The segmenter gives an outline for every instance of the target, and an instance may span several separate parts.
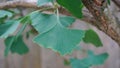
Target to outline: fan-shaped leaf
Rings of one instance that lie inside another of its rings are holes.
[[[106,53],[101,54],[97,55],[95,55],[92,51],[88,51],[88,57],[83,60],[91,64],[92,65],[99,65],[103,64],[106,59],[108,58],[108,54]]]
[[[90,29],[91,30],[87,30],[85,34],[85,38],[84,36],[83,41],[86,43],[91,43],[95,45],[97,47],[99,47],[103,45],[99,37],[96,32]]]
[[[17,39],[15,36],[12,36],[8,37],[5,41],[6,48],[5,51],[5,56],[7,56],[8,52],[11,51],[13,53],[17,53],[21,55],[24,54],[26,54],[29,50],[25,43],[23,41],[22,36],[19,36]],[[12,40],[14,41],[11,41]]]
[[[36,37],[34,40],[34,42],[35,42],[40,45],[46,48],[50,48],[57,52],[58,52],[62,55],[64,55],[72,52],[72,51],[77,45],[77,43],[78,45],[84,36],[84,31],[80,30],[73,30],[67,29],[63,27],[61,27],[61,26],[57,24],[54,28],[47,32],[42,34],[40,34],[37,36]]]
[[[32,24],[37,31],[41,33],[39,35],[35,37],[34,42],[46,48],[50,48],[57,52],[58,52],[62,55],[64,55],[72,52],[73,49],[77,46],[84,36],[85,32],[81,30],[78,30],[65,28],[65,26],[69,26],[73,21],[74,23],[74,19],[71,17],[66,16],[62,17],[61,16],[58,20],[57,17],[58,16],[51,14],[53,15],[49,14],[51,15],[45,14],[41,14],[40,12],[36,12],[36,13],[31,15],[31,18],[32,22],[33,22]],[[33,18],[34,16],[34,19],[32,19]]]

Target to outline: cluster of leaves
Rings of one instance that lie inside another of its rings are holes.
[[[29,50],[25,43],[23,41],[22,35],[21,34],[25,28],[27,24],[25,24],[27,23],[23,24],[22,28],[18,31],[16,35],[12,36],[11,34],[15,32],[18,27],[20,23],[24,18],[22,19],[13,19],[12,16],[13,18],[15,13],[7,10],[0,10],[0,20],[1,18],[0,22],[1,20],[0,25],[0,38],[5,38],[5,46],[6,44],[5,52],[5,56],[7,56],[9,51],[11,51],[13,53],[17,53],[22,55],[23,54],[27,53]]]
[[[0,10],[0,38],[5,38],[5,46],[6,44],[5,52],[5,56],[7,56],[10,50],[13,53],[17,53],[21,55],[24,54],[28,53],[29,50],[25,43],[24,44],[22,33],[27,25],[30,24],[32,25],[34,29],[38,32],[38,35],[33,39],[33,43],[34,42],[41,46],[45,48],[49,48],[55,51],[56,52],[60,53],[60,55],[64,55],[72,53],[72,51],[76,48],[78,44],[82,41],[86,43],[90,43],[96,46],[97,47],[99,47],[103,45],[99,37],[96,32],[91,29],[87,30],[72,29],[68,27],[75,22],[75,17],[80,18],[82,18],[82,9],[84,5],[83,4],[81,0],[75,0],[77,1],[71,0],[57,0],[56,2],[53,0],[38,0],[38,6],[40,6],[44,5],[48,3],[52,3],[54,7],[54,3],[58,2],[57,3],[67,9],[74,17],[70,16],[60,15],[59,14],[58,8],[56,8],[54,13],[50,14],[43,13],[43,11],[37,10],[39,11],[35,11],[21,18],[14,18],[14,15],[15,13],[8,10]],[[74,68],[80,68],[78,67],[84,68],[88,68],[93,65],[97,65],[101,64],[105,61],[108,56],[108,54],[106,53],[99,55],[94,55],[93,52],[89,51],[88,52],[88,57],[85,58],[80,60],[81,59],[74,59],[74,58],[70,60],[71,66]],[[21,22],[22,26],[17,33],[18,34],[12,35],[11,34],[15,32],[20,24]],[[108,0],[109,4],[111,2]]]

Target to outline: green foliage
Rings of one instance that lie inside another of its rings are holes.
[[[27,25],[27,23],[24,23],[24,24],[20,30],[18,31],[17,35],[10,37],[8,37],[5,41],[6,48],[5,51],[4,55],[7,56],[10,50],[11,50],[12,53],[16,53],[15,52],[22,55],[23,54],[25,54],[29,51],[27,47],[24,43],[22,39],[22,36],[21,35]],[[24,20],[24,18],[20,20],[20,21]],[[21,43],[21,44],[20,45],[20,43]],[[22,49],[23,49],[23,50],[22,51]]]
[[[70,61],[66,60],[64,60],[64,65],[68,66],[69,64],[70,66]]]
[[[46,48],[50,48],[53,49],[53,50],[58,52],[62,55],[64,55],[72,52],[73,49],[77,46],[84,36],[84,31],[80,30],[73,30],[67,29],[63,27],[62,28],[59,24],[54,27],[54,28],[47,32],[46,33],[40,34],[39,35],[35,37],[34,42],[35,42],[40,45]]]
[[[64,27],[68,27],[69,26],[75,22],[75,19],[73,17],[67,16],[60,16],[59,18],[61,23]]]
[[[42,6],[43,5],[50,2],[53,2],[53,0],[38,0],[37,3],[38,6]]]
[[[107,0],[107,2],[110,6],[111,3],[110,0]]]
[[[85,32],[82,30],[78,30],[65,28],[65,26],[68,26],[69,25],[68,22],[71,24],[72,21],[73,23],[73,20],[69,20],[72,18],[68,17],[64,18],[60,17],[59,20],[56,15],[53,14],[49,15],[51,14],[47,15],[49,14],[43,14],[39,12],[37,12],[33,14],[30,16],[34,18],[31,18],[32,21],[34,25],[33,24],[34,29],[35,27],[37,31],[41,33],[40,34],[34,38],[34,42],[38,44],[43,47],[48,48],[50,48],[57,52],[58,52],[62,55],[64,55],[72,52],[73,49],[77,46],[84,36]],[[61,22],[65,23],[67,24],[62,24]]]
[[[0,24],[0,38],[6,38],[16,30],[20,22],[19,20],[9,20],[5,22],[6,23]]]
[[[13,13],[5,10],[0,10],[0,18],[2,18],[6,16],[8,17],[12,17],[13,15]]]
[[[8,10],[0,10],[0,24],[4,23],[6,20],[7,19],[13,16],[13,12],[12,12]]]
[[[83,5],[81,0],[74,0],[76,1],[72,0],[57,0],[57,1],[60,5],[64,7],[75,16],[78,18],[80,18],[84,15],[82,15],[82,11]]]
[[[34,12],[36,13],[32,13],[30,17],[32,22],[32,26],[40,33],[43,33],[48,31],[53,28],[56,24],[56,19],[55,21],[56,17],[57,16],[53,15],[43,14],[39,12]]]
[[[94,65],[99,65],[103,64],[108,57],[108,54],[106,53],[101,54],[97,55],[95,55],[92,51],[88,51],[88,56],[86,58],[82,59],[77,59],[73,58],[70,60],[72,68],[89,68]]]
[[[11,51],[13,53],[17,53],[21,55],[24,54],[28,53],[29,50],[25,43],[23,41],[22,36],[18,36],[16,39],[16,36],[12,36],[8,37],[5,41],[6,48],[5,51],[5,56],[7,56],[9,51]]]
[[[86,30],[85,37],[83,39],[84,42],[87,43],[91,43],[95,45],[97,47],[99,47],[103,45],[99,37],[96,32],[90,29],[91,30]]]
[[[14,16],[14,12],[7,10],[0,10],[0,38],[6,38],[5,40],[5,44],[6,46],[4,54],[7,56],[10,50],[12,54],[13,53],[17,53],[21,55],[24,54],[28,53],[29,50],[25,43],[24,44],[22,33],[28,24],[32,25],[34,29],[38,32],[38,34],[33,40],[34,42],[43,47],[52,49],[53,50],[60,53],[60,55],[65,55],[71,53],[74,49],[78,50],[79,48],[82,49],[82,48],[77,46],[82,40],[86,43],[91,43],[95,45],[97,47],[99,47],[103,45],[97,33],[90,29],[91,30],[86,30],[70,29],[69,26],[75,22],[75,18],[70,16],[59,15],[58,5],[55,3],[57,3],[65,8],[73,15],[78,18],[82,18],[83,17],[82,13],[83,5],[82,0],[38,0],[37,5],[39,6],[37,7],[42,6],[48,3],[53,2],[51,3],[53,7],[53,9],[52,7],[53,13],[51,14],[46,14],[42,12],[45,11],[49,9],[50,8],[45,8],[41,10],[36,11],[29,14],[24,17],[19,16],[15,17]],[[72,68],[88,68],[94,65],[98,65],[103,64],[106,59],[107,59],[108,55],[109,54],[105,53],[99,55],[95,55],[92,51],[88,51],[88,56],[82,59],[71,59],[70,62],[65,60],[64,64],[68,65],[71,63]],[[20,23],[23,24],[21,29],[20,29],[16,35],[8,36],[15,32]],[[26,35],[27,39],[29,36],[29,31]],[[110,0],[106,0],[108,1],[108,4],[110,4]],[[56,12],[57,10],[57,14]],[[19,19],[16,19],[17,18]]]
[[[13,33],[14,33],[18,26],[19,26],[20,22],[26,19],[26,21],[27,21],[26,17],[23,17],[23,18],[15,20],[14,19],[12,20],[7,20],[6,22],[2,23],[1,22],[0,29],[0,38],[5,38],[5,42],[6,46],[4,54],[6,57],[11,49],[12,54],[13,53],[15,53],[15,52],[19,54],[26,54],[28,52],[28,48],[27,47],[24,43],[22,39],[22,36],[20,36],[23,31],[25,28],[27,24],[28,23],[24,23],[24,24],[20,30],[18,31],[17,35],[10,37],[12,36],[8,37],[8,36]]]
[[[48,31],[54,27],[55,26],[57,21],[56,16],[57,15],[51,14],[52,15],[40,13],[38,10],[38,12],[32,13],[30,16],[32,23],[32,24],[36,30],[40,33],[43,33]],[[67,16],[60,16],[60,21],[63,26],[67,27],[71,25],[75,20],[74,18]]]

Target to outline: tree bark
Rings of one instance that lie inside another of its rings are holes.
[[[117,25],[120,25],[120,24],[117,23],[110,20],[109,18],[104,12],[101,8],[103,6],[100,6],[96,4],[95,3],[93,0],[92,4],[90,0],[82,0],[83,3],[88,10],[89,10],[96,20],[97,21],[96,24],[98,28],[99,29],[105,33],[118,43],[119,47],[120,45],[120,27]],[[96,1],[98,0],[94,0]]]

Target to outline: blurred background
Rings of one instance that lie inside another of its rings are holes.
[[[25,35],[24,38],[24,40],[27,45],[28,45],[29,49],[30,50],[28,54],[23,55],[13,54],[9,54],[8,57],[4,57],[4,48],[5,50],[4,40],[1,40],[0,38],[0,68],[71,68],[71,67],[64,64],[64,60],[69,58],[72,57],[76,57],[81,58],[85,56],[85,54],[77,51],[74,51],[72,55],[68,55],[63,57],[49,49],[45,49],[32,42],[32,38],[36,35],[30,35],[30,38],[28,39],[25,38]],[[105,34],[94,27],[84,22],[85,21],[76,20],[76,21],[71,27],[71,28],[78,29],[84,29],[84,30],[88,29],[92,29],[96,31],[99,35],[103,43],[103,47],[97,48],[95,47],[91,44],[80,43],[80,46],[84,48],[85,49],[89,49],[94,51],[96,55],[97,54],[98,54],[106,52],[109,54],[109,58],[105,62],[105,64],[98,66],[94,66],[90,68],[120,68],[120,48],[117,44],[116,42],[115,42],[111,39]],[[120,9],[116,8],[118,7],[113,4],[115,3],[111,3],[111,4],[110,8],[111,7],[110,11],[113,12],[114,12],[115,17],[117,17],[120,22]],[[25,9],[21,11],[24,13],[22,14],[27,14],[29,11],[29,9]],[[32,27],[28,26],[27,25],[27,30],[26,28],[23,34],[23,35],[27,34],[25,33]],[[10,0],[0,0],[0,3],[5,2]],[[26,0],[29,2],[33,2],[37,0],[35,0]]]

